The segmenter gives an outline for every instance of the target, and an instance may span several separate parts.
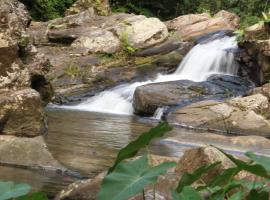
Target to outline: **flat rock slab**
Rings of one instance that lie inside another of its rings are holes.
[[[57,170],[66,171],[66,168],[61,165],[52,155],[47,148],[46,144],[41,136],[33,138],[24,138],[12,136],[0,136],[0,163],[3,164],[18,166],[20,167],[39,168],[47,170]]]
[[[171,123],[175,123],[183,125],[190,126],[197,128],[220,130],[227,132],[228,134],[249,135],[255,135],[267,137],[270,137],[270,121],[267,116],[269,112],[269,105],[268,98],[260,94],[244,97],[240,97],[227,101],[223,103],[214,101],[204,101],[192,104],[186,107],[181,108],[171,113],[167,116],[167,120]]]

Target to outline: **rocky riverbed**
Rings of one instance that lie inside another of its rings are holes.
[[[172,74],[189,51],[197,44],[210,41],[208,36],[221,31],[230,36],[239,26],[240,19],[236,14],[225,11],[221,11],[211,17],[208,13],[184,15],[169,21],[163,22],[157,18],[140,15],[121,13],[111,13],[107,1],[102,1],[102,7],[97,8],[94,4],[86,6],[80,0],[66,12],[66,16],[46,22],[38,22],[32,21],[24,5],[16,0],[1,0],[0,5],[0,152],[0,163],[3,164],[65,172],[70,171],[56,159],[48,149],[44,137],[48,132],[48,126],[46,114],[44,110],[48,103],[60,104],[76,104],[103,91],[125,83],[129,84],[138,81],[154,80],[158,74]],[[220,75],[214,75],[205,81],[197,82],[186,80],[179,80],[171,82],[155,83],[141,86],[136,89],[133,101],[134,110],[137,117],[146,116],[152,116],[159,107],[167,108],[162,118],[172,124],[208,131],[216,131],[231,135],[243,135],[252,138],[252,143],[268,142],[266,138],[270,137],[270,84],[270,42],[269,23],[255,25],[246,29],[244,38],[239,44],[239,49],[234,52],[234,57],[239,66],[238,76]],[[106,12],[106,16],[100,16],[101,12]],[[90,187],[86,181],[86,189]],[[233,141],[242,139],[234,138]],[[188,165],[193,165],[188,161]]]

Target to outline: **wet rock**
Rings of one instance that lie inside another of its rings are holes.
[[[67,169],[61,165],[58,161],[54,159],[50,152],[48,150],[45,142],[42,137],[28,138],[23,138],[11,136],[6,136],[0,135],[0,163],[2,164],[18,166],[22,167],[37,168],[49,170],[59,170],[64,171]]]
[[[269,137],[270,129],[270,122],[267,116],[269,112],[269,103],[267,97],[260,94],[244,97],[239,97],[222,103],[214,101],[206,101],[195,103],[183,108],[181,108],[168,115],[168,121],[172,123],[178,123],[198,128],[223,130],[229,134],[234,133],[242,135],[257,135],[262,136]]]
[[[157,108],[167,106],[173,107],[176,106],[182,106],[187,105],[193,102],[200,101],[207,99],[220,99],[231,98],[232,96],[239,95],[248,91],[252,88],[252,84],[248,81],[242,80],[244,79],[228,76],[214,76],[208,79],[208,81],[204,82],[194,82],[186,80],[150,84],[138,87],[135,92],[133,102],[133,106],[137,114],[150,116],[153,115]],[[243,87],[241,86],[246,85]]]
[[[84,36],[80,37],[73,42],[71,46],[75,48],[82,48],[86,49],[86,53],[108,53],[108,54],[117,52],[121,49],[121,45],[120,41],[112,32],[103,30],[101,29],[97,29],[96,31],[92,31],[88,36]]]
[[[33,137],[41,134],[45,132],[44,117],[42,102],[40,96],[38,92],[32,89],[23,89],[25,90],[13,91],[1,92],[0,103],[0,130],[1,134],[10,135],[22,136],[27,137]]]
[[[242,51],[236,55],[236,58],[244,68],[248,71],[247,73],[251,80],[253,80],[256,84],[261,85],[268,82],[270,79],[270,34],[267,30],[267,24],[256,24],[250,27],[245,30],[245,34],[244,39],[239,45]]]
[[[206,14],[196,15],[189,15],[180,17],[179,20],[183,19],[182,23],[178,22],[177,18],[171,21],[167,22],[168,27],[171,29],[177,30],[177,32],[183,40],[192,40],[197,37],[198,37],[214,32],[225,30],[234,30],[239,27],[240,19],[236,14],[225,11],[221,11],[214,16],[215,17],[209,18]],[[191,18],[191,22],[189,23],[185,21],[190,18]]]

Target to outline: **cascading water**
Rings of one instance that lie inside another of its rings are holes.
[[[168,75],[161,75],[160,73],[154,81],[138,82],[130,84],[126,84],[118,86],[110,90],[102,92],[78,105],[72,106],[60,106],[65,108],[96,112],[112,113],[117,114],[124,114],[129,115],[133,114],[132,102],[134,93],[137,87],[151,83],[163,82],[179,80],[190,80],[198,82],[204,81],[213,74],[220,74],[237,75],[238,67],[234,60],[234,55],[230,50],[237,48],[237,43],[234,37],[225,36],[206,43],[202,43],[197,45],[188,53],[179,66],[174,74]]]

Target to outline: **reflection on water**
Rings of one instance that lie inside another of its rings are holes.
[[[49,109],[47,113],[48,114],[49,132],[45,137],[49,149],[57,160],[73,171],[79,172],[83,177],[93,177],[100,172],[108,168],[112,163],[119,149],[135,138],[141,133],[146,131],[154,125],[141,118],[137,118],[132,116],[121,116],[86,112],[65,110]],[[246,139],[237,139],[233,137],[226,137],[205,132],[190,130],[179,128],[175,128],[172,132],[168,133],[165,138],[153,141],[150,147],[150,151],[155,154],[165,156],[180,156],[186,148],[208,144],[213,144],[236,154],[250,150],[270,155],[270,143],[266,142],[255,142],[252,140],[249,142],[241,142]],[[72,182],[76,180],[75,178],[62,176],[53,172],[37,171],[7,167],[0,167],[0,179],[5,180],[12,180],[16,182],[24,182],[33,185],[35,190],[41,190],[53,195]]]
[[[151,127],[146,124],[140,124],[131,116],[122,116],[102,114],[98,114],[86,112],[74,111],[62,111],[55,110],[48,112],[49,120],[49,134],[45,137],[50,150],[53,154],[61,163],[70,168],[80,172],[83,175],[91,176],[96,175],[97,171],[102,171],[111,165],[119,149],[126,145],[126,144],[140,133],[149,129]]]
[[[71,177],[65,176],[63,176],[54,172],[51,172],[39,170],[34,170],[24,169],[12,167],[4,166],[0,166],[0,180],[3,181],[12,181],[16,183],[27,183],[31,185],[33,189],[33,191],[46,191],[49,195],[53,195],[55,194],[62,189],[66,187],[67,184],[71,184],[72,182],[76,181],[76,179]]]

